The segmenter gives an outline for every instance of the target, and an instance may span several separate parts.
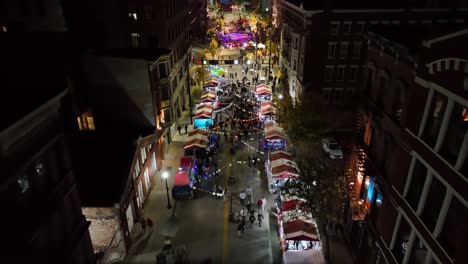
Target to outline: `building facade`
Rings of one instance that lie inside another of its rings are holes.
[[[468,145],[467,91],[468,63],[467,56],[463,49],[468,40],[468,30],[428,37],[424,41],[414,40],[420,45],[414,45],[411,34],[406,34],[400,28],[393,35],[398,41],[369,32],[366,70],[364,75],[365,81],[362,91],[363,98],[358,119],[358,135],[354,154],[347,162],[351,204],[349,212],[350,220],[346,225],[349,237],[359,263],[463,263],[468,257],[463,245],[467,244],[468,230],[464,224],[468,219],[467,149]],[[432,26],[428,32],[436,30]]]
[[[95,259],[88,229],[90,223],[86,220],[81,211],[81,204],[69,153],[69,148],[64,135],[60,111],[66,89],[52,97],[41,105],[4,129],[0,133],[0,152],[2,172],[0,194],[4,203],[4,209],[7,214],[2,220],[2,225],[6,227],[2,239],[4,261],[10,263],[31,263],[35,262],[50,263],[65,263],[88,264],[95,263]]]
[[[167,80],[171,90],[170,98],[170,105],[165,106],[166,120],[164,125],[167,130],[174,134],[183,111],[189,110],[190,103],[189,82],[189,65],[191,57],[191,40],[190,36],[191,22],[189,14],[190,8],[188,0],[166,0],[155,3],[146,1],[112,1],[73,1],[67,4],[65,11],[70,30],[77,40],[84,48],[113,49],[165,49],[171,51],[166,62]],[[170,141],[171,137],[169,134],[166,138]]]
[[[385,5],[377,3],[358,3],[354,5],[346,4],[347,1],[338,1],[328,4],[317,1],[283,0],[282,12],[281,64],[283,73],[287,77],[285,90],[294,98],[300,99],[304,92],[314,92],[322,94],[325,100],[331,104],[340,105],[353,105],[354,95],[360,86],[363,66],[365,58],[365,34],[369,25],[383,24],[404,26],[408,24],[462,24],[466,22],[467,10],[459,8],[455,5],[453,9],[445,8],[431,9],[426,5],[421,4],[414,7],[402,2],[400,10],[394,7],[399,5],[395,3]]]
[[[195,39],[204,40],[207,30],[207,1],[203,0],[188,0],[190,11],[189,9],[190,21],[190,36],[192,40]]]

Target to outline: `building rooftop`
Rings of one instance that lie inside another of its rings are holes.
[[[167,49],[152,49],[146,48],[132,49],[111,49],[99,50],[95,50],[92,54],[99,56],[103,56],[123,58],[134,59],[141,59],[149,61],[156,61],[160,57],[164,55],[168,55],[171,51]]]
[[[64,35],[61,33],[42,33],[14,34],[2,33],[0,36],[0,49],[2,52],[0,62],[1,73],[0,84],[0,102],[2,115],[0,119],[0,131],[8,127],[28,114],[33,111],[66,88],[66,83],[64,71],[65,54],[64,41]]]

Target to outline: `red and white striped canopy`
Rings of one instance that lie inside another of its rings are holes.
[[[214,86],[218,86],[218,80],[215,78],[211,78],[211,79],[207,81],[204,83],[204,87]]]
[[[267,122],[265,125],[265,138],[268,139],[286,139],[286,137],[281,127],[277,126],[272,120],[271,122]]]
[[[271,95],[272,93],[271,87],[267,85],[263,84],[261,84],[256,86],[256,93],[259,95]]]
[[[206,104],[202,104],[197,107],[197,109],[194,118],[212,118],[213,106]]]
[[[188,133],[188,139],[186,143],[184,145],[184,149],[203,149],[207,147],[208,145],[208,137],[209,133],[207,130],[201,129],[196,129]]]
[[[288,222],[283,222],[283,229],[285,236],[286,240],[300,240],[315,241],[319,241],[319,239],[317,231],[315,224],[302,221],[303,220],[298,220],[300,219]]]
[[[295,178],[299,176],[299,172],[296,168],[297,166],[292,159],[291,155],[289,153],[282,151],[276,151],[271,154],[270,159],[270,166],[271,174],[273,178]]]
[[[273,102],[269,101],[265,102],[264,101],[261,105],[261,109],[260,111],[262,115],[271,115],[274,111],[274,109]]]
[[[216,92],[212,91],[210,91],[203,93],[201,96],[200,101],[203,102],[215,102],[216,100]]]

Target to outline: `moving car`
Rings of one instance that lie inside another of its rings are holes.
[[[326,138],[322,139],[322,146],[324,151],[329,154],[330,158],[335,159],[342,159],[343,157],[343,152],[340,145],[338,143],[335,139],[331,138]]]

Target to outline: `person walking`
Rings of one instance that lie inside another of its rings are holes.
[[[181,135],[181,129],[182,129],[180,125],[176,128],[178,129],[179,135]]]
[[[263,202],[262,198],[261,200],[260,198],[257,202],[257,206],[259,210],[261,210]]]
[[[240,221],[237,226],[237,236],[240,237],[242,233],[242,227],[243,229],[242,224]]]
[[[243,189],[239,195],[240,202],[242,206],[244,205],[246,197],[246,194]]]
[[[263,197],[261,198],[262,202],[261,209],[263,211],[265,211],[265,208],[267,204],[267,201],[265,197]]]
[[[247,196],[247,200],[248,200],[250,204],[253,204],[253,191],[250,185],[248,185],[245,191],[245,192]]]
[[[259,227],[261,227],[261,223],[263,219],[263,214],[259,211],[257,215],[257,218],[259,223]]]
[[[253,228],[255,220],[256,220],[254,214],[250,214],[249,220],[251,224],[251,228]]]
[[[188,126],[186,123],[184,127],[185,131],[185,134],[187,134]]]

